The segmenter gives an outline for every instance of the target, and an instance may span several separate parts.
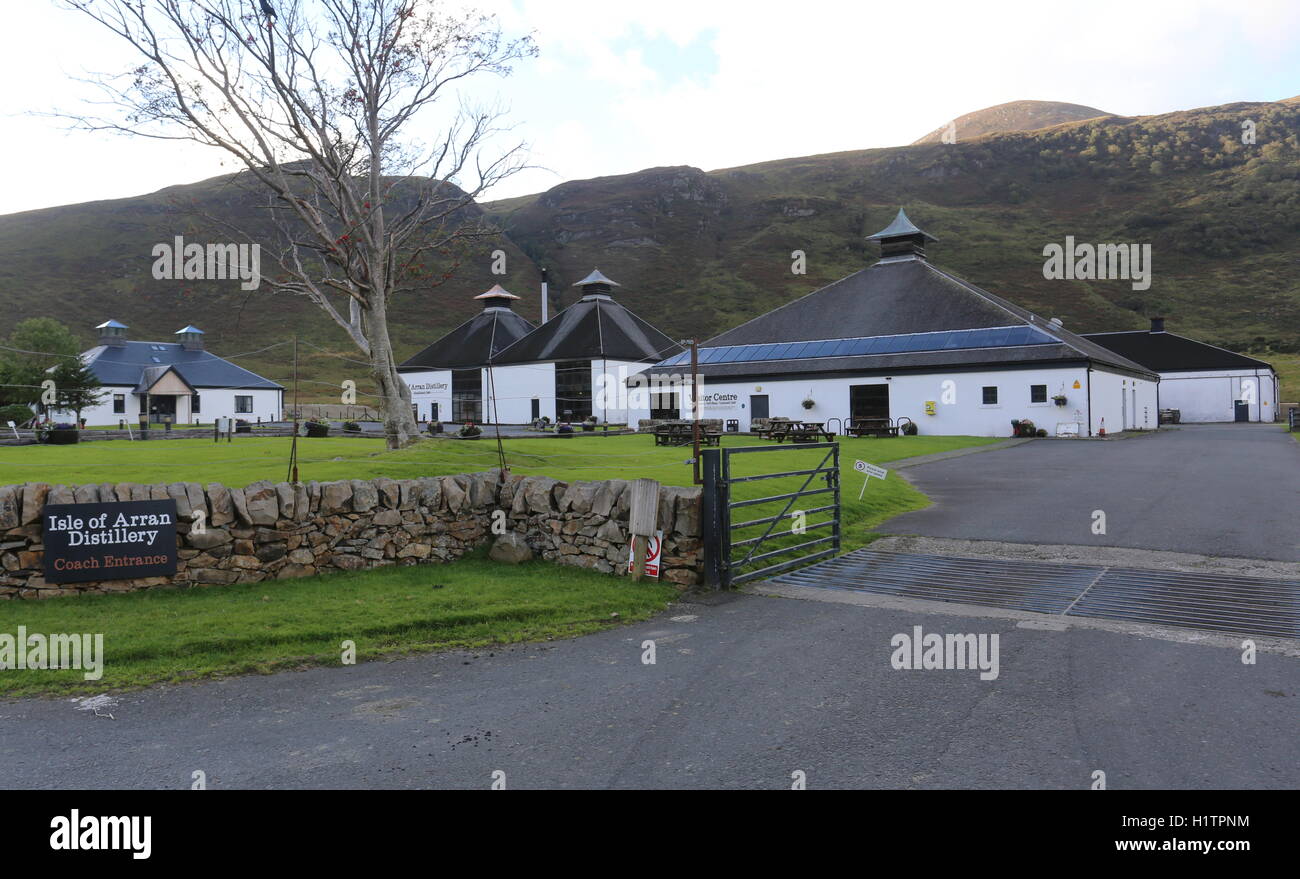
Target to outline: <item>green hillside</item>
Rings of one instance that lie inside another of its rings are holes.
[[[520,313],[537,319],[539,269],[546,265],[562,305],[574,301],[570,285],[596,266],[622,284],[619,299],[671,336],[712,335],[867,265],[876,251],[862,239],[886,225],[902,205],[914,221],[941,240],[928,251],[934,262],[1080,332],[1143,328],[1154,313],[1166,316],[1172,331],[1244,351],[1300,352],[1300,100],[1243,103],[1137,118],[1106,116],[966,140],[796,158],[707,172],[691,167],[656,168],[626,175],[562,183],[547,192],[483,205],[484,215],[504,232],[497,241],[478,243],[444,284],[397,301],[393,333],[399,356],[406,357],[478,310],[471,297],[498,281],[521,296]],[[256,223],[259,207],[225,177],[144,196],[0,216],[0,291],[7,320],[50,315],[76,328],[90,344],[92,326],[111,315],[131,325],[131,338],[168,339],[175,329],[192,322],[208,331],[208,347],[222,355],[251,351],[298,334],[336,357],[305,348],[302,372],[320,394],[363,367],[340,358],[357,356],[341,332],[305,301],[263,292],[243,293],[235,283],[154,281],[150,248],[178,233],[211,242],[227,238],[203,233],[207,214]],[[1079,242],[1151,243],[1155,276],[1150,290],[1136,291],[1128,281],[1053,281],[1042,278],[1043,247],[1071,235]],[[239,361],[273,379],[288,378],[284,348]],[[509,274],[503,279],[489,274],[490,251],[505,249]],[[807,253],[807,274],[791,274],[791,252]],[[1242,122],[1254,122],[1256,143],[1242,144]]]

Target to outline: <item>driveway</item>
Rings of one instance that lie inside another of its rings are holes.
[[[1003,541],[1017,543],[1116,546],[1300,562],[1300,445],[1275,424],[1181,425],[1144,436],[1109,440],[1037,440],[1007,448],[914,466],[900,472],[935,503],[928,509],[895,517],[876,530],[887,533]],[[1105,513],[1105,534],[1094,533],[1094,511]]]
[[[792,772],[803,771],[809,788],[1090,788],[1094,770],[1105,771],[1108,788],[1300,788],[1295,732],[1300,656],[1261,651],[1257,664],[1244,665],[1234,638],[1215,646],[1060,624],[1060,631],[995,615],[958,615],[730,593],[702,603],[677,605],[656,619],[574,640],[167,687],[110,696],[86,706],[65,699],[0,701],[0,788],[189,788],[194,771],[204,771],[209,788],[488,788],[499,769],[509,788],[790,788]],[[983,681],[979,670],[894,670],[891,639],[915,626],[927,632],[997,634],[1000,648],[998,677]],[[656,641],[656,663],[642,664],[643,641]]]

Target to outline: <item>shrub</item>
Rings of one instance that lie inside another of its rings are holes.
[[[17,426],[21,426],[32,418],[34,414],[31,409],[27,406],[19,404],[14,404],[0,407],[0,427],[7,426],[7,421],[13,421]]]
[[[330,423],[324,419],[316,418],[305,421],[306,437],[328,437],[330,429]]]
[[[910,421],[903,425],[902,431],[903,435],[914,436],[918,434],[918,427],[916,423]]]
[[[478,426],[471,422],[468,422],[463,425],[459,432],[459,436],[463,438],[476,438],[480,436],[482,432]]]
[[[354,421],[344,421],[341,428],[346,432],[361,432],[361,425]]]

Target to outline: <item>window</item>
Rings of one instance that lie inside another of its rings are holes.
[[[113,414],[125,414],[125,394],[113,394]]]
[[[681,416],[678,392],[660,391],[655,391],[650,394],[650,418],[658,419],[678,420]]]
[[[479,368],[452,370],[452,421],[456,423],[464,423],[468,422],[479,423],[483,420],[482,416],[483,410],[482,373]]]
[[[592,383],[591,360],[557,362],[555,366],[556,407],[558,421],[581,421],[592,415]]]
[[[191,414],[198,414],[201,412],[200,395],[196,393],[192,395]]]
[[[982,401],[983,405],[998,405],[998,388],[995,386],[984,386],[982,389]]]
[[[237,395],[235,398],[235,412],[238,414],[247,414],[253,412],[253,396],[247,396]]]
[[[1045,403],[1047,400],[1047,386],[1043,384],[1030,385],[1030,403]]]

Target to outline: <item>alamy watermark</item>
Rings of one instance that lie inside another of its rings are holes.
[[[151,270],[155,280],[218,280],[237,279],[242,281],[240,288],[246,291],[258,289],[261,281],[261,250],[259,244],[240,243],[211,244],[185,243],[183,236],[175,236],[174,241],[156,244],[150,253],[155,259]]]
[[[1042,252],[1047,259],[1043,267],[1043,278],[1051,280],[1131,280],[1133,290],[1144,291],[1151,287],[1152,256],[1150,243],[1140,244],[1076,244],[1074,236],[1066,236],[1064,245],[1053,243],[1046,244]]]
[[[103,634],[46,634],[34,633],[29,635],[25,626],[17,626],[17,636],[7,633],[0,633],[0,671],[15,670],[39,670],[84,669],[84,680],[98,680],[102,677],[104,656],[103,645]]]
[[[891,638],[890,645],[895,648],[891,658],[891,666],[897,670],[934,670],[979,669],[981,680],[995,680],[999,675],[1000,636],[996,634],[955,634],[923,633],[921,625],[916,625],[911,634],[899,633]]]

